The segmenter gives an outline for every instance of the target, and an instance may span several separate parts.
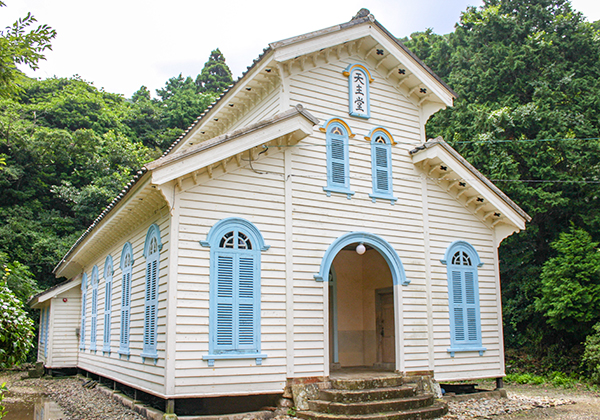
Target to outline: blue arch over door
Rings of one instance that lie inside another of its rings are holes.
[[[339,252],[345,247],[354,243],[362,243],[371,247],[379,252],[383,257],[390,268],[394,285],[407,285],[411,282],[406,277],[402,263],[397,253],[391,245],[384,239],[374,234],[366,232],[349,232],[337,238],[328,248],[324,256],[321,264],[319,273],[314,275],[315,281],[324,281],[328,279],[330,270],[334,259]]]

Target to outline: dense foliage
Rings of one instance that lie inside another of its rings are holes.
[[[567,355],[581,354],[581,340],[589,333],[593,317],[583,301],[598,306],[600,297],[594,290],[569,307],[571,314],[562,313],[552,300],[559,292],[554,288],[560,283],[556,273],[562,271],[571,279],[562,299],[564,304],[577,293],[576,280],[586,285],[597,284],[587,261],[578,264],[566,260],[566,255],[592,257],[594,253],[592,240],[600,240],[599,176],[600,172],[600,39],[597,27],[585,21],[581,14],[573,10],[568,0],[485,0],[481,8],[469,7],[463,14],[453,33],[441,36],[428,31],[412,35],[407,45],[450,85],[458,94],[455,106],[434,115],[427,124],[428,137],[442,136],[534,218],[526,230],[505,240],[500,249],[506,345],[548,357],[547,368],[563,368]],[[570,232],[571,226],[588,232],[592,237],[573,244],[567,255],[561,233],[574,234],[580,230]],[[567,322],[585,320],[576,332],[565,327]]]
[[[23,302],[17,298],[13,292],[7,286],[7,279],[10,275],[10,269],[4,266],[2,276],[0,279],[0,368],[8,368],[21,363],[25,361],[28,352],[33,347],[34,333],[34,323],[28,316],[23,307]]]

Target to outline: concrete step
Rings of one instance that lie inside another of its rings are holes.
[[[351,415],[362,414],[367,414],[403,411],[430,406],[434,403],[434,398],[433,394],[424,394],[411,397],[374,401],[347,403],[315,400],[307,402],[311,411],[325,413]]]
[[[442,416],[447,413],[447,405],[442,402],[436,402],[431,406],[412,409],[399,412],[376,413],[368,414],[359,414],[347,415],[341,414],[323,413],[312,411],[301,411],[297,412],[296,416],[303,419],[310,420],[410,420],[433,419]]]
[[[350,379],[333,379],[330,381],[332,389],[349,390],[356,390],[382,388],[397,387],[403,385],[403,377],[399,375],[391,375],[372,378]]]
[[[416,392],[414,387],[408,386],[400,386],[396,387],[354,390],[336,389],[324,389],[319,392],[319,399],[325,401],[345,403],[349,403],[373,401],[392,399],[407,398],[415,396]]]

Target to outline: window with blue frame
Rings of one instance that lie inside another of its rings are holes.
[[[132,269],[134,263],[132,246],[128,241],[124,246],[122,251],[120,265],[122,276],[121,307],[120,337],[119,350],[119,354],[126,355],[130,354],[129,346],[130,326],[131,285]]]
[[[91,282],[92,290],[91,313],[90,343],[90,351],[96,351],[97,321],[97,312],[98,290],[98,269],[95,265],[92,270]]]
[[[105,287],[104,323],[103,342],[103,352],[110,353],[111,325],[111,317],[112,295],[113,267],[113,261],[110,255],[106,257],[104,269]]]
[[[478,351],[481,356],[486,349],[482,345],[481,326],[477,268],[483,265],[474,247],[466,241],[454,241],[446,251],[445,258],[441,262],[447,266],[451,345],[448,351],[453,358],[456,352],[473,351]]]
[[[372,176],[372,193],[368,195],[374,203],[378,199],[389,200],[392,205],[398,200],[393,194],[392,162],[391,155],[393,140],[391,134],[386,130],[382,128],[375,128],[367,137],[371,142]]]
[[[158,357],[157,352],[157,329],[159,272],[160,268],[159,265],[160,251],[162,247],[159,228],[156,224],[152,224],[147,232],[144,250],[144,255],[146,259],[146,276],[144,308],[144,320],[143,343],[142,357],[155,359]]]
[[[269,247],[265,245],[261,233],[252,223],[240,218],[228,218],[217,222],[210,231],[207,240],[200,243],[210,248],[210,296],[209,321],[210,327],[209,354],[202,357],[213,367],[215,359],[228,359],[255,358],[258,365],[266,355],[261,353],[260,330],[260,320],[261,251],[266,251]]]
[[[329,197],[332,192],[346,194],[349,200],[354,193],[350,189],[349,162],[349,146],[348,141],[350,136],[354,136],[350,132],[348,125],[340,119],[336,118],[328,121],[323,127],[326,133],[327,182],[327,186],[322,187]]]
[[[80,337],[80,344],[79,346],[80,350],[85,350],[85,346],[86,316],[87,289],[87,274],[83,272],[82,276],[81,289],[82,293],[81,300],[81,320],[80,333],[79,331]]]

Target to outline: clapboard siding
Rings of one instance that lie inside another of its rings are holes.
[[[226,172],[214,170],[212,179],[205,175],[198,177],[198,185],[188,184],[179,195],[179,244],[176,328],[175,393],[186,396],[246,394],[260,392],[281,392],[286,381],[285,276],[284,188],[283,167],[283,152],[270,152],[268,156],[261,156],[253,165],[255,170],[272,172],[268,174],[258,174],[252,171],[248,163],[242,160],[241,168],[234,163],[229,164]],[[209,352],[210,249],[201,246],[199,242],[206,239],[211,227],[218,221],[228,217],[240,217],[250,221],[260,230],[269,249],[261,253],[261,351],[268,355],[258,367],[254,359],[215,360],[215,366],[210,368],[202,356]]]
[[[493,239],[493,232],[475,216],[444,191],[431,180],[428,184],[429,218],[430,225],[432,280],[432,300],[434,307],[432,315],[434,327],[434,354],[436,379],[442,380],[478,378],[503,375],[500,353],[501,348],[499,319],[497,300],[499,292],[497,288],[494,255],[496,251]],[[450,346],[450,327],[448,307],[448,287],[446,267],[441,262],[448,246],[455,240],[465,240],[475,247],[484,266],[478,268],[482,345],[488,349],[480,357],[478,352],[460,352],[451,357],[447,350]]]
[[[130,236],[121,238],[106,255],[100,255],[85,268],[88,278],[86,329],[86,342],[84,351],[79,351],[78,367],[152,393],[164,393],[165,328],[166,324],[166,299],[168,264],[168,254],[170,246],[169,230],[170,220],[168,215],[147,221],[134,230]],[[142,360],[144,313],[146,263],[143,253],[146,236],[149,227],[153,222],[159,226],[163,248],[160,254],[160,260],[157,335],[157,346],[158,358],[155,364],[153,359]],[[132,272],[130,343],[130,358],[119,355],[122,286],[121,255],[123,247],[128,240],[132,245],[134,264]],[[105,295],[104,263],[107,255],[112,255],[114,272],[112,283],[111,308],[111,329],[110,352],[103,352]],[[96,264],[98,268],[98,298],[96,352],[90,351],[91,313],[91,269]]]
[[[333,193],[329,198],[322,189],[326,184],[326,134],[317,131],[293,150],[292,164],[294,217],[293,222],[295,285],[294,338],[295,349],[310,348],[313,352],[308,358],[296,351],[294,370],[296,376],[323,375],[326,371],[324,364],[326,350],[322,339],[313,340],[328,334],[324,329],[323,318],[328,308],[323,299],[324,285],[315,282],[312,276],[318,271],[325,251],[334,240],[345,233],[353,231],[365,231],[377,234],[389,242],[399,254],[411,285],[402,289],[401,302],[405,309],[403,330],[407,333],[404,338],[406,368],[418,370],[427,364],[427,331],[426,290],[423,272],[424,262],[423,217],[420,180],[407,151],[420,142],[420,121],[417,107],[405,98],[380,75],[374,72],[375,81],[371,85],[371,119],[350,118],[347,113],[347,78],[341,73],[350,63],[363,62],[358,58],[352,57],[295,75],[290,78],[291,103],[301,103],[323,122],[334,117],[341,117],[348,123],[355,136],[349,139],[349,159],[350,189],[356,192],[350,201],[343,195]],[[388,200],[378,200],[374,204],[368,195],[372,192],[371,157],[370,143],[363,138],[378,125],[387,128],[398,143],[392,147],[393,191],[398,200],[393,207]],[[300,305],[307,306],[301,311],[297,310]],[[311,297],[304,302],[303,296]]]
[[[49,350],[48,354],[49,358],[46,362],[46,367],[53,368],[77,367],[78,339],[77,330],[80,326],[79,324],[81,308],[81,296],[79,287],[75,287],[60,294],[51,300],[51,306],[50,331],[52,335],[49,339]],[[65,303],[63,299],[68,299]]]
[[[280,87],[277,87],[257,104],[253,108],[251,111],[246,114],[230,128],[228,128],[228,131],[232,131],[264,120],[275,115],[281,111],[280,106]]]

